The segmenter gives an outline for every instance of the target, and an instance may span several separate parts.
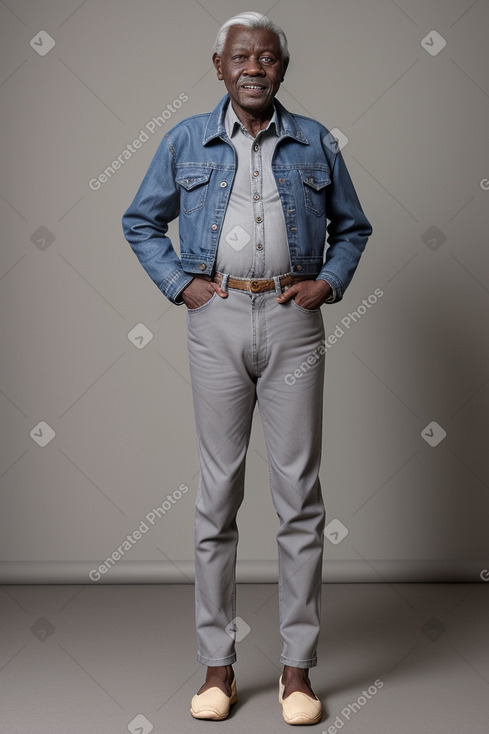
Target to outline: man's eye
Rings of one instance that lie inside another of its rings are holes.
[[[262,57],[262,60],[268,63],[274,61],[274,59],[270,57]]]

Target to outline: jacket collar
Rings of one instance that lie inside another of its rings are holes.
[[[275,97],[274,103],[277,114],[278,122],[277,133],[279,138],[286,136],[291,137],[302,143],[310,144],[304,133],[293,117]],[[208,120],[203,140],[203,145],[205,145],[215,138],[226,135],[225,123],[224,121],[226,109],[230,99],[229,93],[226,94],[211,113]]]

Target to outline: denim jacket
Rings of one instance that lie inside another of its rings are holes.
[[[212,112],[189,117],[179,122],[165,134],[132,203],[123,215],[122,224],[124,235],[144,269],[167,298],[178,305],[182,305],[181,292],[196,274],[213,275],[220,233],[235,174],[235,151],[225,131],[224,116],[230,97],[227,93]],[[341,299],[354,274],[372,228],[362,209],[336,140],[322,124],[308,117],[290,113],[275,99],[279,122],[278,137],[272,161],[272,169],[283,208],[290,256],[291,275],[305,275],[326,280],[335,289],[335,302]],[[167,235],[168,223],[179,216],[179,256]]]

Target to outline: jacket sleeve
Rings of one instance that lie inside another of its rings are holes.
[[[372,232],[372,227],[364,213],[356,193],[341,152],[337,149],[333,164],[331,182],[326,191],[326,203],[329,222],[327,226],[327,246],[325,262],[317,278],[326,280],[334,289],[335,298],[329,302],[336,302],[342,299],[345,291],[352,279],[368,239]]]
[[[124,235],[142,266],[156,285],[170,301],[181,306],[183,302],[180,296],[182,290],[194,277],[184,272],[180,259],[174,249],[171,241],[167,234],[169,223],[179,215],[179,188],[175,178],[175,167],[174,152],[165,134],[162,140],[133,201],[122,217],[122,227]]]

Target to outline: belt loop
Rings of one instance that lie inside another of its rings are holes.
[[[228,273],[224,273],[222,277],[222,281],[220,285],[221,289],[225,292],[227,292],[227,285],[229,277],[229,275]]]
[[[282,289],[280,281],[280,276],[273,276],[273,280],[275,285],[275,292],[278,297],[282,294]]]

